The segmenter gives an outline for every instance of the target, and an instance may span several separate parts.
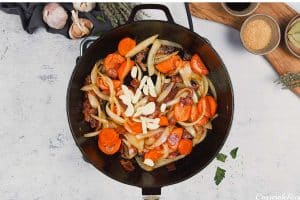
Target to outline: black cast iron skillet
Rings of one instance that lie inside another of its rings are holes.
[[[194,175],[204,168],[213,160],[223,145],[229,132],[233,116],[233,92],[230,79],[225,66],[221,59],[209,42],[209,41],[188,29],[175,23],[167,7],[162,5],[150,4],[139,5],[134,8],[130,16],[127,24],[121,26],[111,30],[103,35],[98,39],[87,49],[85,54],[79,59],[70,80],[67,93],[67,112],[69,123],[75,142],[82,152],[84,159],[92,164],[103,173],[117,181],[142,188],[143,195],[159,195],[163,186],[169,185],[183,181]],[[191,154],[175,163],[176,167],[175,171],[170,172],[164,167],[159,168],[151,172],[147,172],[136,166],[136,170],[132,172],[126,172],[119,163],[119,155],[107,156],[100,151],[97,146],[97,137],[87,139],[82,137],[83,134],[91,130],[88,124],[83,121],[82,108],[83,93],[79,90],[83,85],[85,77],[90,73],[95,62],[99,59],[116,50],[118,42],[125,37],[132,37],[139,41],[158,33],[160,38],[180,43],[184,48],[196,53],[200,54],[210,72],[209,77],[215,86],[218,97],[218,116],[213,122],[213,130],[207,136],[205,140],[194,148]],[[140,9],[158,9],[163,11],[167,17],[167,21],[154,20],[134,21],[134,17]]]

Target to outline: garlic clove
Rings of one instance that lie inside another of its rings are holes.
[[[82,2],[74,2],[73,5],[74,9],[79,11],[82,12],[89,12],[95,8],[96,4],[97,3]]]
[[[72,17],[73,23],[70,28],[69,31],[69,36],[73,39],[78,39],[82,37],[90,34],[91,30],[93,27],[93,25],[91,21],[87,19],[81,18],[78,17],[78,12],[73,10],[70,12],[72,13]]]

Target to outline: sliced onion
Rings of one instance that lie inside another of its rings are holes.
[[[112,112],[109,107],[109,105],[107,102],[106,107],[106,112],[109,117],[115,122],[116,122],[116,123],[121,125],[125,123],[125,120],[121,117]]]
[[[98,100],[93,94],[89,93],[88,94],[88,99],[90,104],[93,108],[97,108],[100,104]]]
[[[185,131],[187,131],[194,137],[196,137],[196,131],[194,127],[192,126],[186,126],[183,128],[187,130]]]
[[[167,126],[163,132],[162,132],[161,136],[157,139],[155,143],[148,148],[151,149],[152,149],[159,146],[165,142],[166,142],[167,139],[169,135],[170,131],[173,127],[171,126],[168,127]]]
[[[163,158],[156,161],[154,168],[156,168],[161,167],[166,165],[177,161],[185,157],[185,155],[179,155],[173,158],[169,158],[163,159]]]
[[[143,73],[142,72],[141,68],[139,66],[135,66],[137,67],[137,75],[138,73],[137,78],[140,82],[141,81]]]
[[[149,52],[147,59],[148,75],[151,76],[155,73],[154,63],[154,59],[155,55],[160,47],[161,45],[160,41],[156,39],[153,43],[153,44]]]
[[[158,58],[158,55],[155,59],[154,63],[157,64],[169,59],[174,56],[178,54],[179,52],[180,51],[176,51],[172,53],[167,55],[159,56]]]
[[[212,124],[210,120],[208,123],[204,125],[204,128],[209,129],[211,130],[212,128]]]
[[[202,97],[206,96],[208,91],[208,82],[206,76],[204,76],[202,77],[203,85],[203,90],[201,94]]]
[[[94,116],[96,115],[91,114],[91,117],[95,119],[101,123],[107,123],[109,122],[105,119],[100,118],[99,116]]]
[[[159,94],[160,93],[162,88],[161,73],[159,72],[157,72],[157,77],[155,85],[155,89],[157,94]]]
[[[215,99],[217,100],[217,94],[214,86],[210,79],[207,77],[206,76],[209,87],[210,90]]]
[[[163,145],[163,154],[162,158],[164,159],[168,157],[169,155],[169,150],[168,145],[169,144],[165,143]]]
[[[191,87],[190,78],[193,73],[190,66],[188,65],[186,65],[180,69],[179,72],[180,75],[182,79],[185,86],[190,87]]]
[[[142,139],[137,139],[134,135],[130,134],[124,134],[124,135],[127,140],[132,146],[136,147],[139,153],[142,153],[144,148],[144,140]]]
[[[161,44],[162,45],[175,47],[181,49],[183,49],[182,45],[181,45],[178,43],[172,41],[164,40],[160,40]]]
[[[166,87],[168,88],[164,89],[162,93],[158,96],[157,101],[158,102],[162,102],[168,95],[171,91],[174,85],[174,82],[172,82]]]
[[[149,131],[145,134],[140,134],[136,135],[137,140],[138,139],[142,139],[150,137],[155,135],[164,131],[164,128],[160,128],[152,131]]]
[[[80,90],[85,91],[89,91],[93,90],[93,86],[95,85],[92,84],[87,85],[83,86]]]
[[[106,95],[99,90],[99,88],[94,85],[93,86],[93,90],[97,96],[101,99],[108,101],[109,101],[110,97],[109,99],[109,96]]]
[[[155,168],[149,166],[144,164],[142,159],[143,158],[139,156],[135,156],[135,159],[139,166],[146,171],[151,171],[155,169]]]
[[[155,41],[158,36],[158,34],[154,35],[144,40],[137,45],[126,54],[125,57],[129,58],[132,57],[150,45]]]
[[[100,132],[101,131],[97,131],[93,132],[87,133],[82,136],[86,137],[92,137],[97,136]]]
[[[204,128],[203,127],[200,131],[199,129],[196,135],[197,136],[193,138],[193,146],[197,145],[198,144],[204,140],[207,134],[207,130]]]
[[[92,84],[96,84],[98,69],[98,68],[100,64],[99,60],[98,62],[96,62],[91,72],[91,82]]]

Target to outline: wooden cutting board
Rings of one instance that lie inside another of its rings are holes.
[[[284,3],[261,3],[258,8],[254,13],[256,14],[260,13],[270,15],[278,22],[281,29],[282,38],[280,44],[278,48],[272,52],[264,56],[278,73],[280,75],[289,72],[300,72],[300,59],[297,58],[290,54],[288,50],[285,45],[284,38],[284,32],[287,25],[290,20],[297,15],[297,12],[286,4]],[[240,30],[242,24],[247,17],[236,17],[231,15],[224,10],[220,3],[190,3],[190,8],[192,15],[204,19],[209,20],[227,25],[232,27],[238,30]],[[292,90],[300,97],[300,86]]]

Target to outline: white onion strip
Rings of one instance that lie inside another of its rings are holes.
[[[155,40],[153,43],[153,44],[149,52],[147,59],[148,75],[151,76],[155,73],[154,63],[154,59],[155,55],[159,49],[161,45],[160,41],[159,40]]]
[[[97,96],[101,99],[108,101],[109,101],[110,97],[109,99],[109,96],[106,95],[99,90],[99,88],[94,85],[93,86],[93,90]]]
[[[217,94],[214,86],[210,79],[207,77],[206,77],[210,90],[211,91],[213,96],[214,96],[215,100],[217,100]]]
[[[176,51],[172,53],[171,54],[165,55],[158,57],[156,57],[154,63],[157,64],[169,59],[170,58],[173,56],[177,55],[179,52],[180,51]]]
[[[109,117],[115,122],[121,125],[125,123],[125,120],[121,117],[112,112],[109,107],[109,105],[107,102],[106,107],[106,112]]]
[[[181,49],[183,49],[182,45],[181,45],[178,43],[166,40],[160,40],[160,41],[162,45],[175,47]]]
[[[132,57],[150,45],[155,41],[158,36],[158,34],[154,35],[144,40],[138,44],[125,55],[126,58],[128,58]]]
[[[158,96],[157,101],[158,102],[162,102],[168,95],[171,91],[174,85],[174,82],[173,82],[171,83],[170,83],[164,91]]]
[[[167,139],[169,135],[170,131],[173,127],[171,126],[167,127],[166,127],[164,131],[162,133],[160,137],[156,140],[154,144],[149,147],[149,149],[152,149],[159,146],[165,142],[166,142]]]
[[[97,136],[100,132],[101,131],[97,131],[93,132],[87,133],[82,136],[86,137],[92,137]]]
[[[164,131],[164,129],[162,128],[157,129],[152,131],[149,131],[145,134],[140,134],[136,135],[137,140],[138,139],[142,139],[150,137],[155,135]]]

